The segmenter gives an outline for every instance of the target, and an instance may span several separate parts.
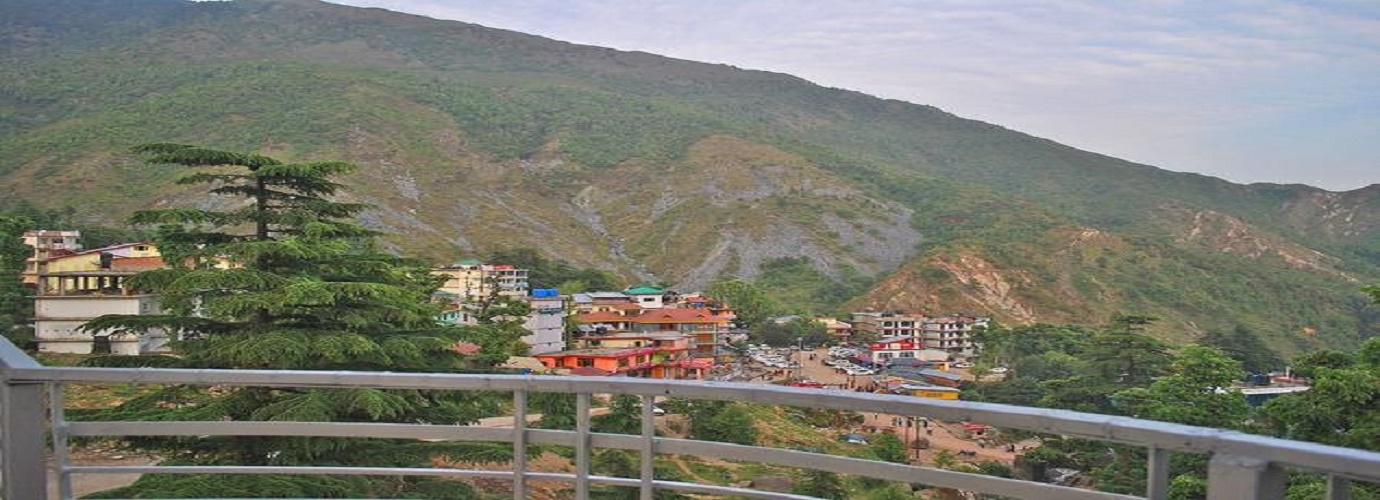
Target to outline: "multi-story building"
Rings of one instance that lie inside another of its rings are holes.
[[[167,332],[157,330],[137,333],[87,332],[79,328],[87,322],[105,314],[149,315],[160,313],[158,297],[128,287],[125,279],[139,272],[163,267],[163,261],[156,248],[149,243],[133,243],[50,257],[39,262],[36,278],[37,292],[35,296],[35,336],[40,352],[88,354],[94,352],[109,352],[115,354],[135,354],[166,351]]]
[[[530,352],[535,355],[544,353],[561,351],[565,348],[564,331],[565,333],[566,301],[555,289],[533,289],[531,294],[527,299],[531,309],[523,325],[531,334],[520,339],[530,346]]]
[[[501,296],[516,297],[525,297],[528,293],[528,270],[505,264],[485,264],[475,259],[460,260],[453,264],[433,269],[433,274],[447,278],[439,290],[454,294],[464,300],[476,297],[486,297],[496,293]]]
[[[885,366],[895,361],[947,361],[950,355],[947,351],[931,348],[927,348],[925,343],[920,337],[893,337],[878,340],[869,344],[868,361],[877,366]]]
[[[657,378],[703,378],[711,366],[697,361],[689,355],[693,348],[693,337],[673,333],[655,334],[643,334],[622,332],[599,335],[587,335],[575,340],[576,349],[534,355],[549,369],[571,369],[573,373],[584,375],[621,375]]]
[[[73,254],[82,250],[79,241],[81,235],[80,231],[48,230],[33,230],[24,232],[22,239],[25,244],[33,248],[33,255],[26,259],[25,269],[21,273],[22,282],[26,285],[36,286],[39,264],[57,256]]]
[[[925,319],[922,326],[922,337],[927,347],[945,350],[963,356],[972,356],[976,354],[976,347],[971,336],[975,330],[986,328],[989,322],[989,318],[963,315],[950,315]]]
[[[694,337],[696,346],[695,356],[706,358],[717,359],[724,354],[724,347],[732,328],[735,316],[730,310],[705,308],[698,309],[662,308],[645,311],[628,319],[632,331],[645,333],[660,332],[672,332]]]
[[[918,313],[890,312],[870,312],[856,312],[852,314],[852,326],[854,334],[863,335],[873,338],[910,337],[917,337],[921,335],[923,321],[927,318]]]
[[[974,356],[976,347],[972,339],[972,332],[988,325],[989,319],[984,317],[961,315],[952,315],[937,317],[930,317],[917,313],[891,312],[857,312],[852,315],[854,333],[871,335],[881,339],[915,339],[923,342],[923,349],[938,349],[948,352],[954,357]]]

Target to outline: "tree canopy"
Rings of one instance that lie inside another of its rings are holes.
[[[441,307],[431,299],[438,282],[424,265],[379,251],[370,231],[348,220],[367,206],[328,200],[340,187],[330,179],[355,167],[341,162],[284,163],[269,157],[172,144],[154,144],[137,147],[153,163],[193,168],[180,182],[211,185],[209,192],[238,203],[222,210],[170,208],[137,212],[134,222],[159,226],[156,239],[168,267],[132,276],[130,285],[162,296],[164,314],[148,316],[104,316],[85,325],[88,330],[116,329],[134,331],[164,329],[177,337],[172,346],[179,366],[203,368],[441,372],[482,368],[505,358],[522,333],[491,325],[462,328],[437,322]],[[498,400],[448,392],[369,389],[301,389],[168,387],[105,412],[116,418],[167,420],[276,420],[463,424],[498,411]],[[435,445],[404,445],[385,440],[257,437],[228,439],[158,440],[140,443],[179,451],[181,459],[196,463],[236,463],[246,465],[418,465],[430,457]],[[157,487],[197,495],[220,496],[215,482],[189,475],[178,479],[136,483],[132,489]],[[384,484],[365,480],[353,495],[385,494],[367,488]],[[328,479],[305,477],[289,481],[306,484]],[[430,480],[418,479],[406,483],[421,489]]]
[[[25,231],[33,228],[33,221],[23,216],[9,216],[0,214],[0,333],[14,341],[21,346],[27,342],[28,335],[20,335],[17,329],[25,326],[33,311],[32,303],[27,298],[28,292],[22,285],[20,277],[25,265],[25,260],[33,254],[33,250],[23,243],[22,236]]]

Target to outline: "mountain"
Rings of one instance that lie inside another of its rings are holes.
[[[377,205],[364,222],[389,233],[398,250],[443,262],[502,248],[533,247],[552,258],[613,270],[630,281],[664,281],[690,291],[727,276],[752,277],[813,310],[872,308],[991,314],[1006,323],[1051,322],[1103,323],[1119,311],[1159,316],[1155,333],[1176,340],[1239,324],[1252,327],[1285,352],[1323,345],[1344,347],[1380,330],[1380,314],[1356,291],[1361,284],[1380,281],[1380,184],[1342,194],[1299,185],[1239,184],[1117,160],[915,104],[819,86],[792,76],[573,44],[470,24],[305,0],[184,1],[180,0],[8,0],[0,5],[0,190],[45,207],[71,206],[94,223],[118,224],[133,210],[155,206],[227,203],[173,183],[177,171],[140,165],[128,148],[143,142],[182,142],[303,160],[343,159],[363,167],[348,182],[352,198]]]

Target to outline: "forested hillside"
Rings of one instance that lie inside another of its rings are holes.
[[[348,182],[348,197],[378,206],[359,217],[366,226],[387,232],[394,250],[440,261],[505,249],[534,248],[549,258],[612,270],[628,281],[664,281],[689,292],[726,277],[758,278],[813,312],[866,307],[989,314],[1006,323],[1046,322],[1102,324],[1119,312],[1158,315],[1157,335],[1182,340],[1211,330],[1247,325],[1285,352],[1326,345],[1348,346],[1377,331],[1379,313],[1356,289],[1380,280],[1380,185],[1340,194],[1304,186],[1246,185],[1124,162],[919,105],[826,88],[791,76],[578,45],[468,24],[304,0],[240,0],[235,2],[12,0],[0,4],[0,192],[0,210],[23,200],[45,208],[71,207],[88,224],[121,225],[132,211],[195,200],[207,208],[234,204],[175,185],[176,169],[143,167],[128,149],[146,141],[187,143],[285,158],[341,158],[362,167]]]

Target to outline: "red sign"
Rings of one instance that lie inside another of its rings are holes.
[[[870,349],[874,351],[885,350],[919,350],[923,349],[923,342],[917,339],[907,339],[891,342],[878,342],[870,344]]]

